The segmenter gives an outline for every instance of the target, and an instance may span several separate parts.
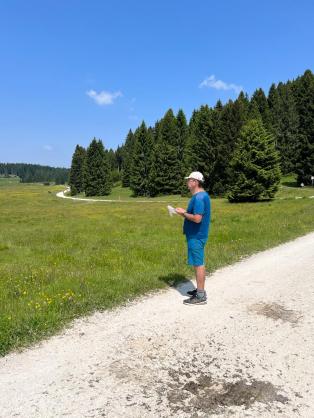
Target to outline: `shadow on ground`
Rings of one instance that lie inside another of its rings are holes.
[[[175,288],[181,295],[185,296],[187,295],[187,291],[192,290],[195,288],[195,287],[192,281],[186,278],[184,275],[176,273],[172,273],[166,276],[160,276],[159,279],[160,280],[167,284],[171,287]]]

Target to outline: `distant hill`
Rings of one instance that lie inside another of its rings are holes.
[[[69,173],[69,169],[56,167],[44,166],[36,164],[16,163],[0,163],[0,176],[5,177],[18,176],[23,183],[34,182],[54,182],[57,184],[65,184],[68,180]]]

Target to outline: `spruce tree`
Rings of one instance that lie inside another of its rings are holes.
[[[152,154],[152,163],[151,172],[149,178],[149,190],[151,195],[166,194],[175,194],[180,193],[181,189],[183,169],[182,168],[182,162],[186,136],[186,121],[183,111],[178,112],[179,120],[174,116],[173,112],[170,108],[158,124],[158,136]]]
[[[200,171],[204,175],[205,181],[205,189],[210,191],[212,187],[212,176],[216,159],[217,143],[213,122],[213,110],[206,105],[205,106],[201,106],[199,110],[194,112],[191,119],[189,129],[189,136],[186,147],[185,160],[185,164],[187,175],[191,171]]]
[[[85,187],[85,192],[86,196],[102,196],[110,194],[112,186],[112,181],[109,161],[108,161],[102,141],[94,138],[87,149],[86,164]]]
[[[114,150],[110,148],[109,150],[105,149],[104,151],[107,158],[108,164],[109,162],[110,171],[113,172],[111,171],[117,170],[118,166],[117,167],[117,162],[115,152]]]
[[[177,121],[177,125],[179,132],[178,158],[180,163],[181,177],[179,188],[176,190],[182,194],[188,194],[188,189],[187,191],[185,176],[187,176],[188,169],[185,164],[185,157],[186,151],[189,135],[189,128],[186,117],[182,109],[181,108],[178,112],[176,117]]]
[[[178,160],[182,162],[184,158],[184,152],[188,136],[188,126],[187,122],[186,117],[182,109],[180,109],[176,117],[177,122],[178,134]]]
[[[129,187],[130,185],[130,179],[131,167],[133,156],[133,151],[135,139],[132,130],[129,130],[128,134],[126,138],[124,147],[123,152],[122,173],[122,186],[125,187]]]
[[[118,146],[115,152],[116,167],[119,173],[122,171],[123,160],[124,156],[124,147],[122,146]]]
[[[287,174],[295,171],[296,155],[301,137],[299,131],[299,117],[297,112],[296,105],[290,83],[284,84],[279,82],[278,87],[278,91],[280,99],[280,110],[278,123],[277,144],[277,148],[281,157],[281,168],[283,173]]]
[[[263,124],[261,119],[254,119],[247,122],[241,130],[236,146],[231,164],[233,168],[234,177],[228,195],[229,202],[236,202],[257,201],[263,199],[269,199],[273,198],[278,188],[280,177],[279,155],[275,148],[274,139],[272,135],[268,133]]]
[[[216,155],[212,172],[210,176],[209,181],[208,191],[215,195],[219,195],[223,194],[226,188],[225,180],[227,176],[227,170],[229,163],[228,156],[228,147],[223,137],[222,133],[222,129],[221,118],[223,107],[220,101],[218,101],[212,112],[213,132],[213,136],[215,139],[216,147]]]
[[[304,74],[293,82],[292,86],[299,118],[299,132],[300,136],[298,142],[296,162],[296,170],[298,177],[298,183],[311,184],[311,176],[314,176],[314,75],[310,70],[306,70]]]
[[[158,119],[155,123],[154,127],[152,128],[153,134],[153,142],[155,145],[158,141],[159,135],[160,122]]]
[[[174,147],[166,143],[158,142],[154,148],[152,156],[152,162],[149,179],[149,192],[150,196],[155,196],[163,194],[177,194],[181,192],[182,178],[182,174],[175,176],[174,173],[180,173],[179,169],[181,167],[176,153]]]
[[[212,174],[212,193],[217,194],[221,194],[225,193],[229,186],[233,176],[230,164],[237,138],[242,127],[248,119],[249,115],[249,101],[247,95],[241,92],[235,102],[230,100],[226,105],[222,107],[220,102],[217,103],[213,116],[214,128],[214,135],[217,139],[216,151],[217,155],[215,162],[214,170]]]
[[[281,115],[282,109],[280,96],[277,88],[275,84],[273,83],[270,88],[268,96],[268,103],[270,111],[270,117],[271,125],[269,130],[274,136],[276,147],[278,147],[278,139],[280,135],[280,125]]]
[[[251,108],[250,113],[250,118],[255,118],[256,116],[255,111],[256,113],[256,107],[261,117],[264,125],[267,130],[270,130],[271,126],[271,115],[268,102],[265,94],[263,90],[264,89],[259,88],[253,93],[250,104]]]
[[[259,110],[258,105],[256,102],[257,101],[251,101],[250,104],[248,119],[250,120],[255,119],[261,119],[261,115]]]
[[[84,174],[85,168],[84,166],[86,158],[86,152],[85,148],[84,148],[79,145],[77,145],[73,154],[72,159],[71,167],[69,177],[69,184],[72,196],[84,191]]]
[[[169,109],[159,123],[158,136],[158,140],[173,146],[178,146],[179,140],[179,130],[176,117],[174,115],[172,109]]]
[[[314,143],[310,141],[307,137],[300,135],[300,141],[298,145],[296,164],[297,181],[300,186],[302,182],[305,185],[311,185],[312,183],[311,177],[314,176]]]
[[[135,196],[149,196],[149,178],[151,166],[152,148],[152,139],[151,135],[143,121],[140,127],[136,130],[134,134],[135,140],[131,165],[130,172],[130,186]]]

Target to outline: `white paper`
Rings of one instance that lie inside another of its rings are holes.
[[[176,209],[171,206],[169,205],[168,204],[167,208],[170,216],[173,216],[173,214],[177,214],[175,210]]]

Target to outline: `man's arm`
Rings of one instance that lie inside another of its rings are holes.
[[[200,223],[202,220],[202,215],[198,214],[193,215],[193,214],[188,213],[185,209],[181,208],[176,208],[176,212],[183,217],[189,220],[190,221],[197,223]]]

